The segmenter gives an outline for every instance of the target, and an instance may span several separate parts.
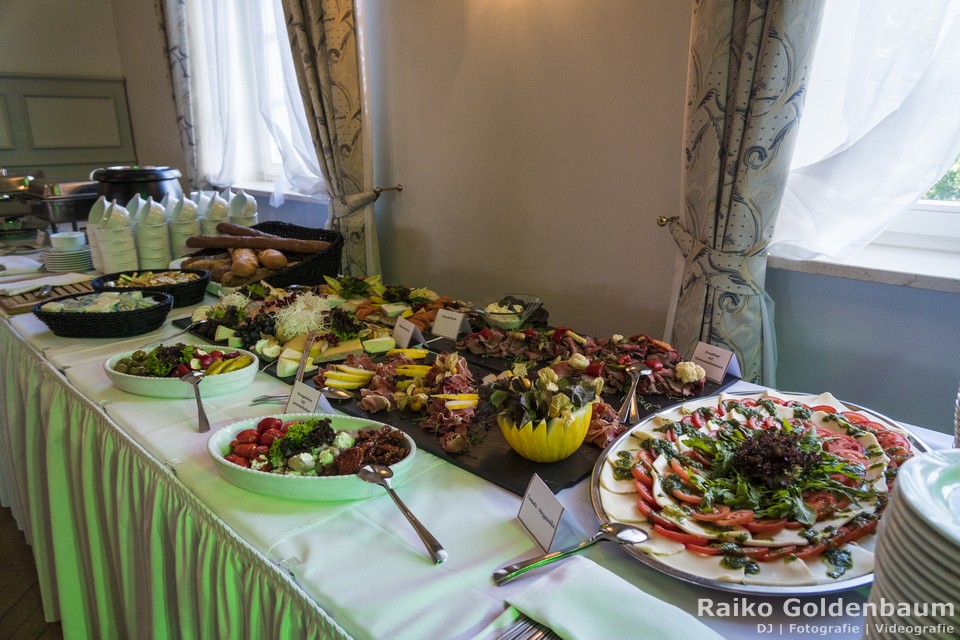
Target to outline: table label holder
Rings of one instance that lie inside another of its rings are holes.
[[[704,367],[707,379],[718,384],[722,382],[727,372],[737,377],[741,376],[740,367],[735,354],[731,351],[699,341],[690,360]]]

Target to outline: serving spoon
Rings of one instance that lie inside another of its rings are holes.
[[[199,385],[205,377],[204,373],[197,371],[190,371],[179,379],[192,385],[194,389],[195,396],[198,412],[198,433],[205,433],[211,428],[202,403]]]
[[[602,524],[597,533],[587,540],[580,544],[497,569],[492,575],[494,582],[500,586],[532,570],[558,561],[583,551],[601,541],[611,541],[623,544],[636,544],[646,541],[649,536],[644,530],[631,525],[615,522]]]
[[[413,527],[429,551],[436,564],[444,562],[448,557],[448,553],[425,527],[406,506],[393,489],[390,482],[393,472],[389,467],[377,464],[368,464],[361,468],[357,475],[361,480],[384,487],[390,496]]]
[[[640,423],[639,407],[636,395],[639,382],[642,376],[647,375],[653,372],[641,363],[632,363],[626,366],[625,370],[631,377],[631,386],[618,413],[618,419],[624,426],[632,426]]]

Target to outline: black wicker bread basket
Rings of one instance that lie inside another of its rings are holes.
[[[335,277],[340,273],[343,244],[343,237],[338,231],[304,227],[279,221],[268,221],[254,225],[254,229],[285,238],[326,241],[332,243],[326,250],[306,257],[295,264],[265,279],[267,283],[275,287],[283,287],[296,284],[313,285],[325,283],[324,275]]]
[[[33,313],[51,329],[57,336],[75,338],[114,338],[134,336],[152,331],[160,327],[164,322],[173,305],[173,296],[167,293],[150,291],[143,293],[144,297],[155,299],[159,303],[148,308],[126,311],[94,312],[44,311],[40,308],[50,302],[62,301],[97,294],[87,293],[65,296],[39,303],[33,307]]]
[[[264,279],[268,284],[280,288],[296,284],[305,285],[315,285],[325,283],[324,275],[336,277],[340,272],[344,239],[338,231],[306,227],[279,221],[267,221],[253,225],[253,229],[284,238],[326,241],[331,245],[323,251],[301,257],[289,256],[297,263]],[[212,255],[222,251],[215,249],[204,249],[192,255]]]
[[[209,271],[196,269],[170,269],[154,271],[159,274],[165,271],[178,271],[186,273],[193,273],[199,276],[197,279],[187,282],[169,285],[147,286],[112,286],[107,283],[116,282],[122,275],[136,276],[143,273],[147,270],[117,272],[101,276],[91,281],[92,288],[96,291],[157,291],[170,294],[174,300],[173,304],[174,308],[199,304],[203,300],[211,275]]]

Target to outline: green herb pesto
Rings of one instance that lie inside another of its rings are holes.
[[[851,552],[841,549],[831,548],[824,551],[821,555],[821,560],[833,569],[827,572],[827,576],[834,579],[838,578],[845,574],[847,570],[853,568],[853,562]]]

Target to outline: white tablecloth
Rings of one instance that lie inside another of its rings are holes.
[[[409,478],[398,487],[402,498],[450,552],[448,562],[434,566],[416,535],[387,496],[351,503],[317,504],[264,497],[237,488],[220,477],[205,450],[207,435],[197,433],[194,400],[158,400],[131,395],[112,388],[101,367],[109,355],[136,347],[174,332],[169,324],[155,333],[124,340],[68,340],[54,336],[32,314],[0,321],[0,352],[6,373],[0,400],[0,501],[11,508],[35,551],[47,619],[62,619],[66,637],[262,637],[451,638],[490,637],[509,597],[519,594],[531,582],[525,578],[496,588],[489,575],[500,566],[541,552],[516,517],[520,498],[430,454],[419,452]],[[861,637],[862,617],[821,615],[794,618],[783,610],[781,598],[748,598],[751,603],[769,602],[775,615],[698,616],[726,638],[753,638],[770,629],[769,637]],[[697,616],[699,599],[708,598],[716,605],[742,603],[744,597],[689,585],[645,567],[614,545],[596,545],[586,556],[648,593]],[[249,397],[288,390],[284,383],[260,373],[252,386],[238,393],[204,400],[213,425],[281,411],[278,406],[249,406]],[[569,543],[594,532],[596,525],[587,480],[558,494],[567,509],[557,544]],[[866,592],[826,596],[826,602],[864,603]],[[933,447],[950,446],[950,436],[919,430]]]

